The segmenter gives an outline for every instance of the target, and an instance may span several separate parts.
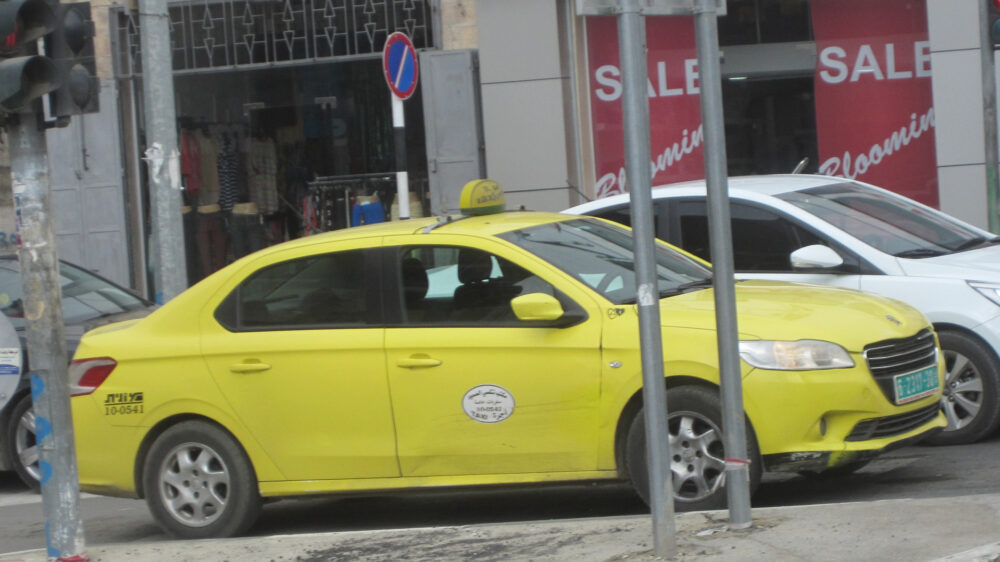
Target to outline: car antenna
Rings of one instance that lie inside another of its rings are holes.
[[[800,174],[809,162],[809,157],[805,157],[800,160],[791,173],[794,174]]]

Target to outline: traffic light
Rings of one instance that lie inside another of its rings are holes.
[[[43,0],[0,0],[0,114],[21,110],[34,100],[57,88],[60,84],[59,73],[55,64],[47,57],[35,55],[34,42],[53,30],[56,24],[56,17],[51,7]]]
[[[988,18],[990,38],[994,48],[1000,47],[1000,0],[986,0],[988,7]]]
[[[56,23],[54,30],[45,37],[46,54],[57,64],[62,81],[61,86],[50,94],[50,104],[51,112],[54,117],[64,117],[81,114],[98,112],[100,84],[96,74],[96,65],[94,49],[94,25],[91,19],[91,8],[89,2],[57,4],[55,13]]]

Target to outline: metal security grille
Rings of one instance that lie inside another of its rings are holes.
[[[395,31],[406,32],[418,49],[433,47],[430,0],[280,0],[276,2],[256,0],[195,0],[169,3],[173,70],[178,74],[262,66],[270,66],[356,56],[379,56],[388,36]],[[117,78],[127,78],[142,74],[139,18],[135,13],[118,10],[115,40],[116,62],[115,69]]]
[[[893,377],[936,365],[937,361],[937,351],[935,339],[932,333],[925,329],[911,337],[874,343],[865,347],[864,354],[869,369],[882,391],[890,402],[894,401]]]

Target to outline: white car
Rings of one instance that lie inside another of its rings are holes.
[[[994,432],[1000,421],[1000,237],[914,201],[875,186],[841,178],[811,175],[771,175],[729,178],[735,269],[739,278],[764,278],[853,288],[889,296],[912,305],[923,312],[936,327],[948,370],[942,405],[948,420],[947,429],[927,440],[938,445],[975,442]],[[657,237],[709,260],[705,181],[693,181],[657,187],[653,191]],[[571,214],[592,215],[630,225],[629,194],[589,202],[564,211]]]

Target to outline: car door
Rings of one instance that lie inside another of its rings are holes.
[[[381,305],[377,289],[378,268],[372,266],[372,253],[358,245],[329,253],[305,255],[300,251],[259,259],[215,310],[214,318],[203,327],[202,350],[217,383],[235,412],[288,480],[308,480],[399,476],[385,365]]]
[[[403,476],[467,475],[588,471],[596,469],[600,375],[601,317],[588,310],[586,319],[572,326],[533,325],[515,318],[509,301],[517,295],[542,292],[558,297],[564,309],[587,310],[579,288],[569,287],[568,294],[550,282],[554,274],[520,262],[517,252],[499,245],[466,246],[464,237],[435,236],[436,244],[428,244],[426,236],[398,237],[387,250],[388,260],[399,268],[397,289],[387,293],[398,295],[398,324],[386,329],[386,349],[400,464]]]
[[[860,282],[858,259],[839,245],[814,231],[773,210],[753,202],[733,200],[730,205],[733,256],[735,271],[740,279],[766,279],[818,284],[858,289]],[[661,207],[657,211],[670,213],[668,240],[696,256],[710,261],[709,236],[706,200],[702,197],[670,199],[669,208]],[[792,268],[789,256],[795,250],[815,244],[826,245],[841,255],[845,262],[844,271],[805,271]]]

